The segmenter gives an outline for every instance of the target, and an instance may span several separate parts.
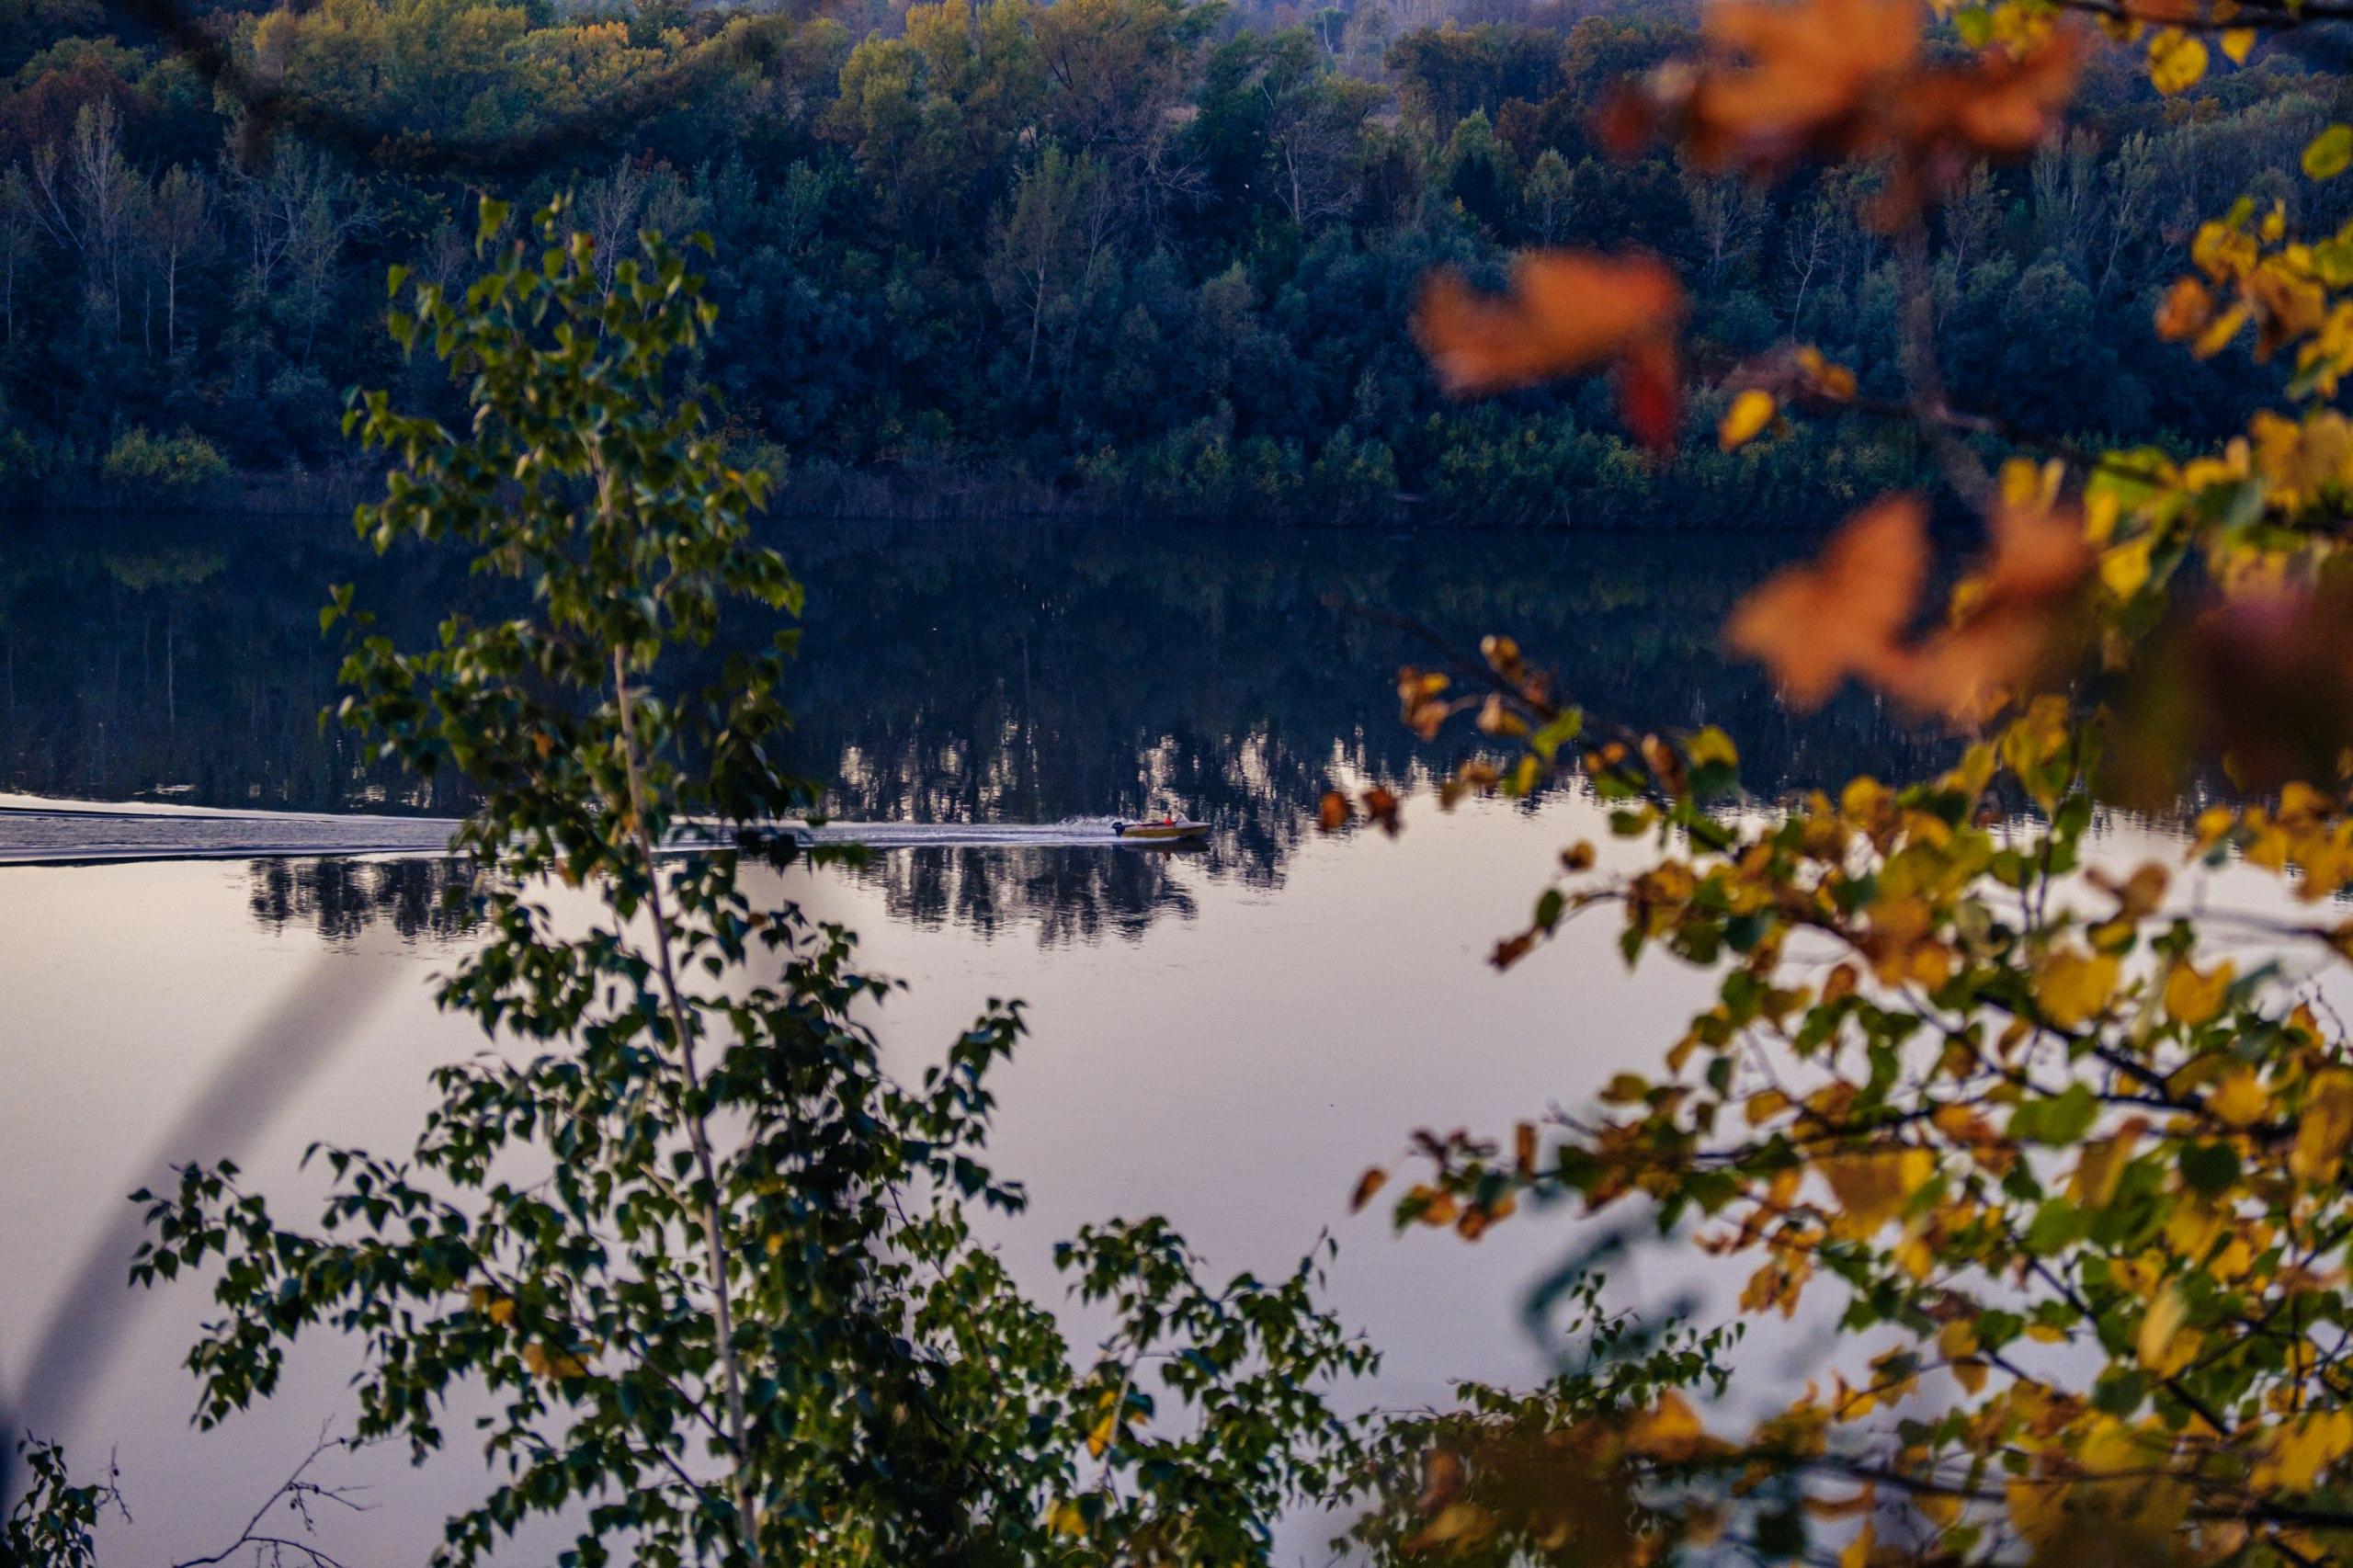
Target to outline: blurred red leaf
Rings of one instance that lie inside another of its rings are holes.
[[[1877,158],[1891,171],[1874,216],[1891,229],[1951,188],[1977,159],[2027,156],[2051,135],[2077,83],[2086,50],[2082,29],[2059,27],[2021,51],[1991,47],[1961,65],[1931,64],[1924,48],[1925,6],[1916,0],[1718,0],[1702,18],[1707,57],[1697,66],[1670,66],[1653,75],[1645,94],[1623,96],[1608,104],[1596,129],[1605,145],[1624,156],[1660,130],[1679,135],[1690,161],[1704,170],[1774,178],[1808,159]]]
[[[1631,348],[1618,361],[1618,388],[1621,418],[1639,442],[1655,453],[1669,454],[1675,446],[1680,421],[1681,389],[1677,348],[1671,337],[1644,340]]]
[[[2096,564],[2077,515],[2072,510],[2013,503],[1995,514],[1992,555],[1983,574],[1957,590],[1954,622],[1919,646],[1889,661],[1875,676],[1883,687],[1916,711],[1935,712],[1961,722],[1978,722],[2045,672],[2065,643],[2077,591]]]
[[[1928,563],[1925,508],[1916,496],[1900,495],[1881,501],[1846,523],[1815,563],[1787,568],[1749,595],[1736,608],[1726,629],[1731,647],[1767,665],[1792,704],[1807,710],[1821,705],[1849,675],[1881,672],[1893,653],[1897,637],[1915,608]]]
[[[1475,292],[1456,272],[1440,271],[1427,284],[1415,322],[1415,334],[1450,392],[1466,395],[1512,389],[1616,362],[1621,367],[1621,393],[1630,426],[1654,449],[1671,442],[1677,394],[1674,333],[1685,308],[1682,290],[1668,268],[1654,257],[1562,250],[1525,254],[1515,266],[1510,291],[1496,297]]]

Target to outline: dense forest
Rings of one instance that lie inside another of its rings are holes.
[[[469,259],[473,190],[529,201],[569,188],[608,267],[629,255],[638,228],[710,233],[722,331],[697,361],[746,459],[791,472],[785,504],[814,510],[1073,510],[1654,526],[1814,520],[1926,470],[1912,430],[1864,415],[1812,423],[1724,456],[1709,437],[1723,370],[1794,336],[1858,369],[1866,393],[1896,390],[1894,258],[1867,221],[1875,176],[1837,168],[1768,189],[1694,174],[1667,153],[1619,160],[1597,145],[1595,119],[1613,83],[1691,44],[1680,9],[1413,16],[1373,0],[1302,14],[1175,0],[963,0],[805,21],[654,6],[597,15],[480,0],[326,0],[312,8],[203,17],[239,73],[347,133],[328,140],[263,123],[185,53],[112,24],[92,0],[12,0],[0,20],[0,487],[14,505],[199,501],[250,475],[241,496],[309,497],[348,459],[339,430],[345,388],[362,381],[430,398],[433,371],[402,365],[381,329],[389,265],[456,278]],[[2171,100],[2113,61],[2087,87],[2078,130],[2026,165],[1984,173],[1940,213],[1933,266],[1954,397],[2040,434],[2161,442],[2212,435],[2212,409],[2243,407],[2268,384],[2243,354],[2198,364],[2145,329],[2188,229],[2245,188],[2299,206],[2317,199],[2279,175],[2341,104],[2341,78],[2306,72],[2289,40]],[[1444,262],[1494,280],[1511,249],[1602,236],[1668,256],[1692,289],[1692,397],[1681,454],[1656,460],[1625,438],[1598,384],[1458,405],[1440,393],[1409,336],[1418,280]]]

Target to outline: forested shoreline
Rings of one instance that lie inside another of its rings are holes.
[[[591,15],[458,0],[332,0],[304,12],[216,12],[206,20],[251,77],[356,131],[333,148],[261,124],[182,56],[110,25],[89,0],[21,0],[0,24],[0,505],[330,504],[365,486],[339,437],[344,388],[361,382],[456,406],[432,369],[398,363],[381,333],[388,266],[454,280],[468,265],[475,190],[531,203],[567,188],[610,267],[644,227],[714,237],[710,287],[723,329],[695,358],[741,457],[788,475],[781,504],[805,510],[961,516],[1006,511],[1660,527],[1812,523],[1928,469],[1911,427],[1859,414],[1780,431],[1727,456],[1711,439],[1726,370],[1792,336],[1858,369],[1866,397],[1898,398],[1895,257],[1867,221],[1875,176],[1839,168],[1767,189],[1698,175],[1665,152],[1621,162],[1597,144],[1595,119],[1613,83],[1691,46],[1688,17],[1672,8],[1437,17],[1363,3],[1304,14],[1165,0],[960,1],[803,21],[654,6]],[[2338,198],[2280,176],[2345,99],[2340,78],[2305,74],[2290,43],[2264,44],[2245,66],[2171,100],[2119,66],[2090,83],[2078,129],[2026,165],[1983,174],[1939,214],[1932,267],[1952,397],[2029,433],[2105,441],[2190,441],[2274,385],[2244,354],[2196,363],[2146,329],[2191,221],[2248,189],[2314,229],[2344,216],[2299,209]],[[1410,338],[1413,299],[1431,267],[1450,264],[1494,281],[1511,250],[1597,236],[1667,256],[1692,291],[1692,391],[1680,452],[1656,460],[1627,439],[1599,383],[1461,405],[1443,397]],[[683,91],[616,125],[597,108],[756,28]],[[438,150],[504,142],[523,151],[491,175],[453,168]]]

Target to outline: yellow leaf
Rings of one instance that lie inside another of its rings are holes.
[[[2201,1258],[2222,1233],[2225,1221],[2220,1210],[2204,1205],[2186,1203],[2177,1209],[2165,1224],[2165,1242],[2180,1256],[2194,1260]]]
[[[2143,1316],[2136,1339],[2136,1353],[2142,1365],[2154,1368],[2163,1365],[2166,1350],[2180,1329],[2187,1313],[2187,1303],[2177,1286],[2168,1285],[2152,1303]]]
[[[2066,1522],[2068,1499],[2073,1488],[2063,1482],[2017,1477],[2006,1483],[2006,1499],[2012,1526],[2029,1541],[2038,1543],[2057,1534]]]
[[[2276,1431],[2269,1440],[2270,1451],[2254,1473],[2255,1485],[2295,1492],[2308,1492],[2323,1471],[2353,1451],[2353,1413],[2335,1411],[2306,1416]]]
[[[1985,1385],[1988,1376],[1987,1363],[1981,1359],[1972,1358],[1953,1362],[1949,1369],[1957,1383],[1969,1394],[1973,1396],[1981,1392]]]
[[[1927,1149],[1914,1148],[1898,1151],[1833,1156],[1817,1165],[1843,1210],[1839,1229],[1856,1236],[1868,1236],[1901,1212],[1911,1194],[1929,1180],[1936,1169],[1935,1155]]]
[[[1728,452],[1745,445],[1762,432],[1777,415],[1777,403],[1770,392],[1753,388],[1743,392],[1734,399],[1720,424],[1718,434],[1720,449]]]
[[[2249,315],[2245,305],[2234,305],[2217,316],[2198,337],[2192,347],[2192,353],[2199,358],[2212,358],[2227,347],[2244,327]]]
[[[2245,64],[2257,39],[2257,31],[2250,27],[2224,29],[2220,40],[2223,52],[2235,64]]]
[[[2152,535],[2143,536],[2103,552],[2099,558],[2098,572],[2103,585],[2118,599],[2131,599],[2147,584],[2152,573],[2152,551],[2154,540]]]
[[[2106,1007],[2115,989],[2120,971],[2119,960],[2110,955],[2088,955],[2071,949],[2052,955],[2035,980],[2035,996],[2045,1017],[2058,1028],[2074,1030],[2100,1014]]]
[[[1075,1503],[1066,1500],[1056,1505],[1049,1516],[1049,1524],[1055,1533],[1081,1537],[1087,1533],[1087,1526],[1084,1513]]]
[[[2318,180],[2333,179],[2353,165],[2353,127],[2336,123],[2325,129],[2308,145],[2302,157],[2302,168],[2309,177]]]
[[[1735,744],[1723,730],[1709,724],[1690,737],[1684,749],[1694,766],[1719,764],[1728,767],[1737,767],[1738,756]]]
[[[2176,95],[2196,85],[2205,75],[2210,60],[2203,41],[2177,28],[2166,28],[2152,37],[2148,51],[2151,82],[2162,95]]]
[[[2138,1128],[2130,1128],[2112,1137],[2097,1140],[2086,1145],[2080,1156],[2071,1182],[2070,1198],[2080,1205],[2091,1208],[2104,1207],[2113,1197],[2123,1170],[2129,1163],[2139,1136]]]
[[[1601,1090],[1599,1096],[1606,1104],[1631,1104],[1642,1102],[1648,1096],[1650,1086],[1647,1081],[1638,1074],[1628,1072],[1620,1072],[1613,1075]]]
[[[2268,1108],[2268,1097],[2254,1068],[2242,1065],[2231,1070],[2215,1087],[2208,1100],[2208,1108],[2217,1118],[2234,1127],[2249,1126],[2262,1119]]]
[[[1849,368],[1827,360],[1816,347],[1807,346],[1797,350],[1796,363],[1806,377],[1810,392],[1833,401],[1845,402],[1853,399],[1859,387],[1853,371]]]
[[[2291,1173],[2300,1180],[2310,1182],[2326,1178],[2336,1172],[2348,1140],[2353,1140],[2353,1072],[2334,1068],[2316,1076],[2307,1096],[2290,1162]]]
[[[1441,1508],[1428,1524],[1400,1544],[1407,1552],[1427,1553],[1456,1542],[1480,1540],[1492,1533],[1495,1518],[1484,1509],[1466,1501],[1455,1501]]]
[[[2187,962],[2177,964],[2167,975],[2163,994],[2165,1012],[2177,1022],[2193,1028],[2209,1022],[2220,1013],[2235,975],[2234,963],[2225,960],[2203,975]]]
[[[1875,1529],[1868,1520],[1855,1537],[1838,1555],[1838,1568],[1867,1568],[1875,1546]]]
[[[1115,1409],[1104,1415],[1088,1435],[1086,1445],[1090,1455],[1098,1458],[1107,1450],[1116,1435],[1119,1412]]]
[[[1903,1243],[1896,1252],[1895,1260],[1900,1267],[1915,1280],[1924,1282],[1934,1273],[1937,1260],[1934,1251],[1921,1236],[1914,1235]]]
[[[2283,823],[2314,824],[2325,817],[2331,810],[2330,799],[2309,784],[2299,781],[2291,781],[2281,788],[2278,815]]]
[[[527,1369],[537,1375],[559,1381],[585,1376],[586,1369],[582,1358],[569,1352],[551,1348],[539,1342],[531,1342],[523,1347],[520,1358]]]
[[[1670,1390],[1662,1393],[1655,1405],[1634,1417],[1626,1429],[1624,1443],[1629,1451],[1650,1458],[1671,1460],[1689,1457],[1705,1439],[1706,1433],[1695,1412],[1679,1394]]]

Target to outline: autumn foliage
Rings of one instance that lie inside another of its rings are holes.
[[[1818,554],[1760,583],[1724,626],[1727,651],[1764,665],[1792,706],[1815,708],[1853,683],[1957,735],[1958,764],[1915,782],[1860,778],[1777,803],[1745,798],[1731,735],[1634,733],[1576,707],[1510,639],[1399,678],[1404,720],[1427,736],[1475,711],[1480,737],[1438,793],[1529,795],[1574,772],[1635,860],[1572,845],[1494,963],[1514,969],[1578,919],[1611,920],[1627,962],[1674,960],[1711,975],[1715,996],[1647,1072],[1620,1073],[1591,1108],[1534,1115],[1502,1137],[1418,1134],[1394,1217],[1472,1238],[1546,1203],[1637,1217],[1742,1269],[1745,1314],[1832,1311],[1849,1347],[1780,1411],[1735,1423],[1704,1408],[1733,1374],[1717,1342],[1651,1339],[1590,1312],[1591,1363],[1535,1391],[1479,1390],[1392,1440],[1422,1457],[1418,1492],[1397,1488],[1363,1534],[1409,1558],[1632,1563],[1724,1550],[1767,1561],[2321,1563],[2353,1551],[2353,1394],[2340,1356],[2353,1316],[2353,1044],[2321,981],[2353,953],[2337,896],[2353,883],[2353,585],[2343,545],[2353,491],[2353,426],[2329,404],[2353,361],[2353,233],[2297,234],[2286,202],[2247,199],[2198,230],[2153,329],[2200,358],[2245,349],[2285,367],[2284,399],[2213,452],[2038,450],[1993,415],[1950,407],[1916,269],[1899,400],[1860,399],[1855,375],[1802,343],[1731,374],[1719,441],[1729,449],[1819,405],[1861,408],[1912,426],[1940,458],[1949,493],[1880,496],[1837,525]],[[1768,181],[1811,159],[1871,159],[1883,172],[1876,217],[1904,254],[1976,162],[2028,154],[2056,131],[2094,37],[2026,0],[1958,12],[1959,53],[1904,0],[1726,0],[1709,10],[1702,53],[1628,88],[1604,129],[1625,144],[1669,135],[1698,167]],[[1511,301],[1465,312],[1456,282],[1434,283],[1422,330],[1442,375],[1464,391],[1590,368],[1644,338],[1624,276],[1586,256],[1529,260]],[[2122,6],[2104,24],[2169,95],[2248,53],[2248,24],[2294,26],[2292,10]],[[2102,813],[2124,805],[2174,824],[2173,848],[2111,865]],[[1981,539],[1947,592],[1934,596],[1940,530],[1969,514]],[[2337,126],[2311,144],[2300,177],[2331,179],[2353,166],[2353,129]],[[2225,870],[2278,878],[2268,903],[2224,915],[2209,899]],[[1391,1188],[1387,1165],[1358,1187],[1358,1204]],[[1516,359],[1488,342],[1508,318]]]

